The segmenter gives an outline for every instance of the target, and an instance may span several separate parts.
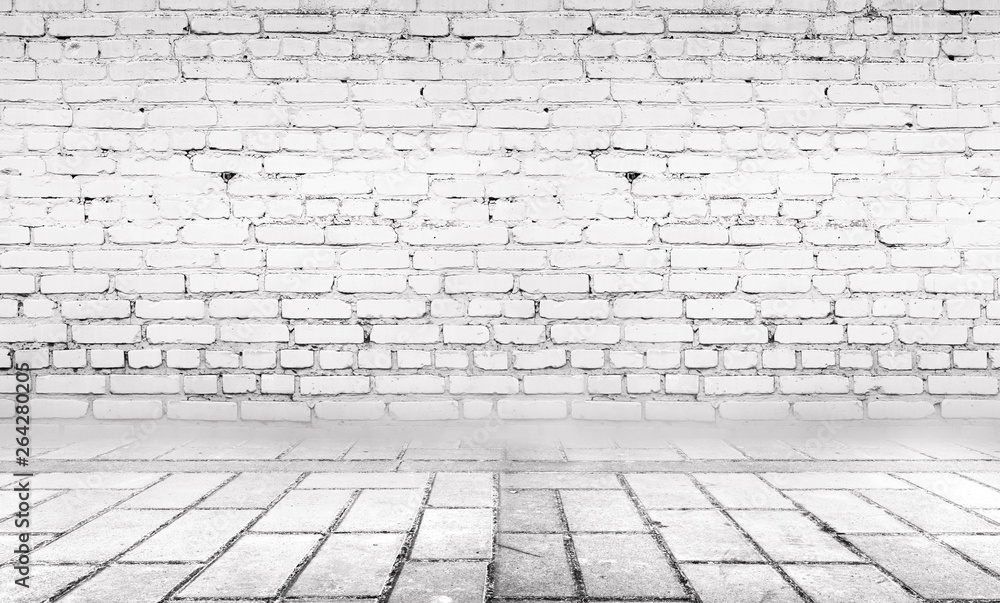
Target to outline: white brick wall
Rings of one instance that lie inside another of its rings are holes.
[[[260,421],[502,419],[667,420],[973,418],[1000,417],[1000,300],[1000,43],[1000,5],[989,0],[138,0],[0,0],[0,345],[35,368],[41,415],[55,419]]]

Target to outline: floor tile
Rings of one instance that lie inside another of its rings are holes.
[[[878,507],[862,499],[853,493],[840,490],[789,490],[787,496],[839,533],[908,533],[914,530]]]
[[[0,601],[7,603],[44,603],[53,595],[75,581],[93,571],[94,567],[86,565],[38,565],[32,568],[28,583],[28,588],[15,584],[15,580],[21,577],[11,565],[0,568]]]
[[[130,490],[77,490],[65,492],[32,508],[31,513],[31,529],[38,532],[62,532],[91,517],[114,506],[133,494]],[[10,519],[0,524],[0,531],[8,532],[17,530],[14,519]]]
[[[350,489],[367,488],[390,489],[417,489],[425,487],[430,476],[425,473],[366,473],[347,472],[343,473],[310,473],[296,488],[307,489]]]
[[[481,603],[484,597],[487,575],[487,564],[483,562],[449,562],[427,563],[416,561],[406,562],[389,598],[389,603],[424,603],[447,600],[453,603]]]
[[[693,476],[723,507],[730,508],[789,509],[794,508],[794,504],[786,498],[777,490],[755,475],[749,474],[725,473],[700,473]]]
[[[883,473],[858,473],[797,471],[785,473],[765,473],[761,475],[764,480],[779,489],[888,489],[903,489],[914,488],[912,484]]]
[[[350,500],[353,494],[352,490],[294,490],[285,495],[278,503],[268,510],[258,522],[251,529],[256,532],[324,532],[328,530]]]
[[[562,503],[569,527],[570,532],[642,532],[648,529],[632,502],[625,492],[620,490],[566,490],[561,492]]]
[[[67,603],[133,603],[158,601],[179,584],[199,566],[195,565],[130,565],[112,565],[86,581],[59,601]]]
[[[944,473],[900,473],[900,477],[916,485],[958,505],[969,508],[1000,508],[1000,491],[956,474]]]
[[[233,474],[225,473],[182,473],[170,476],[134,496],[119,506],[123,508],[176,509],[185,508],[194,504],[200,499],[219,487],[227,480],[232,478]]]
[[[649,512],[651,518],[655,523],[673,555],[680,561],[739,561],[764,562],[763,558],[735,525],[718,510],[695,510],[653,510]]]
[[[374,597],[380,594],[389,577],[391,570],[404,541],[404,534],[346,534],[332,533],[292,586],[289,595],[297,597]]]
[[[893,514],[925,531],[933,533],[966,532],[1000,532],[1000,525],[994,524],[947,501],[925,491],[916,490],[860,490],[860,494],[886,509]]]
[[[604,473],[505,473],[500,475],[500,487],[506,489],[620,489],[621,485],[614,474]]]
[[[122,560],[132,562],[206,562],[229,541],[235,537],[259,515],[259,510],[207,510],[195,509],[188,512],[125,555]]]
[[[428,502],[431,507],[493,507],[493,474],[484,472],[470,473],[448,473],[440,472],[435,477]]]
[[[32,558],[35,562],[56,563],[103,563],[117,556],[174,518],[179,512],[175,510],[111,510],[37,551]]]
[[[202,502],[198,506],[202,508],[251,508],[262,509],[268,506],[293,484],[299,474],[293,473],[255,473],[251,472],[240,474]]]
[[[1000,591],[1000,580],[987,574],[942,546],[921,535],[850,535],[847,539],[879,565],[924,597],[936,599],[993,599]]]
[[[803,599],[794,590],[772,567],[764,565],[725,564],[727,565],[683,565],[682,570],[701,599],[702,603],[802,603]]]
[[[361,532],[368,531],[391,532],[406,532],[411,528],[423,498],[423,492],[416,490],[363,490],[353,504],[335,531],[341,532]]]
[[[616,597],[634,598],[647,597],[679,597],[684,595],[684,590],[675,571],[670,565],[665,554],[658,548],[654,539],[648,534],[581,534],[573,536],[573,540],[588,596],[605,598]]]
[[[424,511],[412,550],[412,558],[417,560],[438,559],[485,559],[491,556],[492,546],[493,513],[491,509],[449,509],[429,508]]]
[[[501,534],[498,539],[495,594],[500,597],[511,598],[528,598],[541,597],[562,598],[574,596],[576,591],[566,551],[564,536],[555,534]]]
[[[546,490],[500,490],[499,521],[499,531],[505,532],[546,533],[563,531],[562,522],[557,503],[555,492]]]
[[[705,495],[694,483],[689,476],[680,474],[671,474],[650,473],[646,474],[626,474],[626,480],[645,509],[691,508],[710,508],[714,506]]]
[[[940,536],[940,540],[964,554],[978,563],[990,569],[995,572],[1000,573],[1000,535],[995,534],[985,535],[968,535],[948,534]]]
[[[242,537],[192,582],[179,592],[183,597],[224,597],[228,598],[249,597],[273,597],[290,577],[293,571],[319,541],[319,535],[257,534],[249,534]]]
[[[731,516],[772,559],[779,562],[829,562],[858,561],[858,557],[798,511],[746,510],[731,511]]]
[[[817,603],[915,603],[918,599],[907,592],[879,569],[870,565],[834,565],[811,564],[807,565],[785,565],[782,569]]]

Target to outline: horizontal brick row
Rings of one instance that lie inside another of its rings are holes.
[[[951,13],[991,11],[997,8],[988,0],[943,0],[916,2],[899,2],[895,0],[840,0],[832,4],[810,0],[312,0],[4,0],[0,7],[4,11],[53,13],[66,12],[118,13],[123,12],[178,11],[196,11],[203,12],[224,10],[323,11],[334,9],[345,11],[383,11],[393,13],[421,12],[482,13],[490,12],[507,13],[581,11],[702,11],[785,11],[803,13],[863,13],[869,5],[876,12],[913,11],[945,11]]]
[[[736,349],[719,346],[708,348],[639,349],[563,348],[497,350],[435,349],[375,347],[364,348],[346,345],[331,349],[277,349],[214,350],[146,348],[142,349],[80,348],[60,350],[20,349],[13,352],[13,363],[26,363],[34,369],[140,369],[161,368],[210,371],[237,369],[256,371],[267,369],[295,370],[297,374],[306,374],[312,369],[340,371],[355,370],[419,370],[433,367],[447,372],[473,368],[484,371],[539,371],[568,368],[592,371],[634,369],[658,370],[687,369],[690,377],[728,371],[772,370],[815,371],[838,368],[856,377],[856,382],[869,382],[864,371],[879,370],[877,379],[910,371],[942,371],[950,369],[981,370],[1000,367],[1000,350],[957,350],[949,351],[882,349],[804,349],[742,345]],[[11,365],[11,356],[9,352],[0,358],[8,369]],[[891,391],[887,393],[921,393],[910,388],[905,391]],[[912,383],[913,376],[907,376],[899,383]]]
[[[716,401],[686,399],[632,400],[571,400],[540,396],[525,397],[509,396],[493,401],[481,398],[442,399],[429,396],[414,400],[402,399],[384,400],[374,396],[343,400],[330,398],[307,401],[279,401],[264,399],[225,400],[140,398],[116,396],[99,397],[89,402],[78,397],[64,398],[46,396],[34,401],[34,417],[51,419],[150,420],[162,418],[197,421],[276,421],[304,423],[330,421],[420,421],[467,420],[480,421],[494,417],[504,421],[522,420],[659,421],[696,422],[763,420],[778,421],[790,419],[817,421],[926,419],[937,415],[947,419],[997,418],[996,408],[988,398],[947,397],[939,401],[878,398],[868,400],[864,407],[856,400],[833,396],[736,400],[717,397]]]

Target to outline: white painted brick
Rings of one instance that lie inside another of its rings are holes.
[[[997,21],[982,0],[906,3],[876,0],[869,16],[861,0],[775,2],[751,0],[390,0],[370,7],[358,1],[222,0],[56,0],[40,3],[0,1],[0,53],[7,78],[0,117],[0,194],[9,200],[0,237],[1,342],[67,344],[70,349],[19,350],[19,357],[79,374],[45,376],[53,394],[94,395],[93,405],[52,400],[40,411],[58,419],[151,419],[281,421],[471,419],[491,416],[498,395],[497,416],[510,419],[699,420],[736,419],[920,419],[933,416],[938,403],[944,418],[988,418],[995,357],[997,306],[996,150]],[[108,396],[95,372],[128,368],[111,387],[163,389],[156,380],[186,372],[167,400]],[[464,400],[380,401],[377,395],[444,394]],[[229,399],[252,394],[295,396],[297,391],[316,402]],[[661,392],[683,399],[703,392],[716,402],[649,400]],[[420,375],[379,375],[394,368],[420,370]],[[73,53],[39,37],[73,41]],[[773,395],[830,397],[784,402]],[[726,400],[739,392],[768,400]],[[799,368],[823,374],[769,374]]]

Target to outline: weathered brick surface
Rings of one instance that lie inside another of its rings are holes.
[[[627,420],[997,418],[1000,221],[997,7],[993,2],[734,2],[710,0],[410,0],[406,1],[232,0],[0,0],[0,344],[38,368],[39,410],[61,420],[326,421],[509,419]]]

